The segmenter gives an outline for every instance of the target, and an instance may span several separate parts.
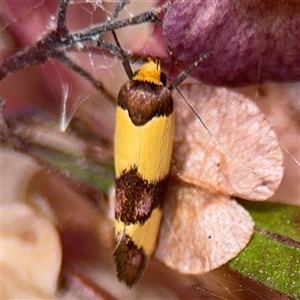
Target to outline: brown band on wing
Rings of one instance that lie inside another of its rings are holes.
[[[128,110],[131,119],[133,123],[137,126],[141,126],[150,121],[153,117],[166,116],[170,115],[173,111],[173,101],[170,90],[162,85],[157,85],[152,83],[141,81],[133,81],[129,81],[122,86],[118,96],[118,105],[125,110]]]
[[[129,236],[125,234],[122,237],[118,245],[114,254],[114,258],[116,263],[117,275],[120,281],[125,282],[128,287],[130,287],[135,284],[140,277],[145,267],[147,259],[146,255],[143,249],[136,246]]]
[[[116,194],[115,217],[125,223],[126,225],[138,223],[143,224],[151,215],[153,209],[162,207],[167,188],[168,180],[168,176],[162,180],[154,184],[149,183],[139,175],[136,166],[128,171],[123,173],[120,177],[116,179]]]

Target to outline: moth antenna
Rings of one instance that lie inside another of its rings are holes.
[[[300,163],[287,149],[281,145],[280,145],[282,149],[286,152],[293,161],[300,167]]]
[[[201,117],[189,101],[182,93],[177,86],[175,87],[174,87],[179,94],[189,107],[203,126],[216,145],[222,150],[222,152],[229,156],[231,160],[235,162],[241,167],[246,170],[251,172],[252,173],[257,176],[257,173],[255,172],[251,169],[247,167],[243,164],[239,162],[236,158],[221,145],[210,130],[209,129]]]
[[[198,60],[189,65],[187,69],[183,70],[178,76],[171,84],[169,88],[170,92],[171,91],[175,88],[176,88],[187,78],[189,74],[194,68],[198,66],[198,64],[208,58],[213,52],[214,51],[209,51],[198,59]]]
[[[113,30],[112,29],[112,33],[116,44],[120,51],[120,52],[122,59],[123,62],[122,63],[126,73],[129,79],[131,80],[133,76],[133,74],[128,58],[129,55],[124,51],[120,44],[115,31]]]

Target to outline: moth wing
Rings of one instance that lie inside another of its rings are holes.
[[[195,83],[182,85],[180,89],[187,99],[191,100],[192,104],[221,146],[226,149],[226,153],[214,142],[197,118],[178,93],[173,93],[175,108],[175,136],[173,156],[173,162],[171,173],[186,182],[216,190],[224,194],[234,195],[242,198],[256,200],[264,200],[272,196],[279,185],[283,175],[283,156],[276,135],[260,110],[250,99],[232,90]]]
[[[253,233],[254,225],[251,217],[245,209],[233,200],[229,200],[229,196],[224,196],[212,193],[204,189],[192,186],[176,179],[172,179],[165,203],[162,223],[155,256],[168,266],[183,273],[192,274],[199,274],[207,272],[224,264],[237,255],[246,245],[250,239]]]

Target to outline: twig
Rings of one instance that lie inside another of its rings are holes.
[[[69,48],[88,41],[92,41],[93,42],[101,40],[101,45],[105,46],[111,52],[115,55],[123,58],[124,62],[124,53],[119,47],[103,41],[105,40],[100,38],[104,32],[116,30],[116,29],[139,24],[147,22],[160,24],[161,22],[157,17],[157,15],[167,8],[169,4],[168,3],[158,8],[151,11],[148,11],[137,16],[123,20],[116,20],[115,17],[119,16],[121,11],[127,3],[127,0],[120,0],[113,14],[113,19],[82,31],[74,33],[70,33],[66,26],[66,13],[69,0],[62,0],[59,7],[57,21],[57,28],[49,33],[49,34],[34,44],[17,52],[10,57],[6,59],[0,67],[0,81],[7,77],[9,75],[29,66],[43,63],[50,59],[56,58],[64,62],[69,66],[68,60],[61,59],[67,56],[63,53]],[[81,71],[81,75],[91,82],[98,90],[102,90],[97,80]]]
[[[67,6],[69,2],[69,0],[61,0],[58,12],[57,23],[57,31],[61,34],[65,33],[64,34],[68,33],[68,30],[66,24],[66,16]]]
[[[119,0],[118,4],[117,4],[114,12],[112,16],[112,19],[115,20],[118,18],[120,13],[129,2],[128,0]]]

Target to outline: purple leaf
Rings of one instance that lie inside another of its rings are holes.
[[[167,12],[163,22],[163,33],[168,50],[183,66],[190,64],[209,51],[213,51],[212,55],[195,70],[192,75],[203,82],[216,85],[237,86],[242,86],[267,82],[284,82],[300,80],[300,6],[298,1],[290,0],[282,2],[274,1],[233,0],[229,1],[218,0],[210,1],[205,0],[199,1],[188,1],[176,0]]]

